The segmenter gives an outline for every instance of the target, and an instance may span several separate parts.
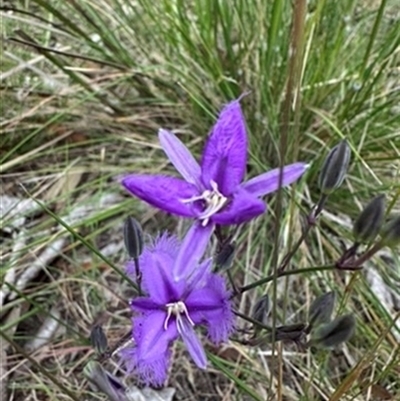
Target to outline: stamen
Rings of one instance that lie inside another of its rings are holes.
[[[218,189],[218,185],[215,181],[211,180],[210,183],[212,190],[206,190],[200,195],[194,196],[188,199],[182,199],[182,203],[191,203],[197,201],[204,201],[206,206],[204,210],[199,217],[200,220],[202,220],[202,225],[205,226],[208,224],[210,217],[221,210],[225,206],[229,199],[223,195]]]
[[[176,317],[176,321],[178,330],[178,332],[180,332],[183,326],[182,325],[182,313],[193,327],[195,325],[193,321],[190,317],[186,306],[183,301],[179,301],[174,303],[169,303],[165,305],[167,309],[167,315],[166,319],[164,323],[164,330],[167,330],[169,321],[173,313]]]
[[[192,198],[185,199],[181,199],[182,203],[191,203],[200,200],[207,200],[212,194],[212,192],[208,190],[205,190],[201,195],[190,197]]]
[[[172,314],[172,308],[171,308],[168,306],[172,304],[167,304],[166,306],[168,309],[167,315],[166,319],[164,323],[164,330],[167,330],[169,320]]]

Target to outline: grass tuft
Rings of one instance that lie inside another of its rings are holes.
[[[290,265],[303,273],[286,275],[245,293],[238,306],[245,314],[263,293],[273,294],[273,324],[294,324],[307,316],[308,307],[317,296],[333,290],[338,294],[337,314],[356,313],[357,331],[353,339],[335,352],[303,352],[291,345],[249,347],[234,341],[222,349],[209,348],[212,365],[207,372],[196,372],[179,346],[174,350],[176,359],[168,384],[176,388],[178,399],[331,400],[366,400],[384,394],[394,400],[400,398],[399,353],[400,260],[397,251],[383,251],[360,273],[331,272],[328,267],[352,241],[351,223],[372,197],[385,193],[390,214],[399,213],[400,181],[400,8],[396,0],[300,1],[190,0],[21,0],[0,6],[4,35],[1,83],[2,111],[0,125],[1,196],[16,197],[11,212],[2,213],[2,283],[9,283],[2,287],[1,341],[0,387],[8,389],[0,399],[105,399],[91,389],[82,372],[93,352],[88,341],[92,325],[101,318],[109,343],[117,343],[130,329],[128,301],[135,293],[122,272],[127,255],[123,252],[123,221],[128,214],[136,217],[150,236],[162,229],[176,229],[176,221],[124,195],[115,178],[127,172],[172,172],[158,144],[157,131],[160,127],[174,130],[197,156],[220,106],[250,90],[242,102],[247,121],[250,146],[247,176],[252,177],[269,169],[298,160],[312,163],[306,177],[294,190],[284,191],[268,199],[269,213],[238,231],[238,250],[232,273],[239,286],[276,274],[277,264],[302,234],[304,217],[319,197],[316,181],[325,155],[332,146],[346,137],[352,150],[352,164],[344,185],[330,197],[317,227],[297,251]],[[50,322],[54,327],[45,342],[32,353],[25,347]],[[27,270],[33,274],[23,285],[18,281]]]

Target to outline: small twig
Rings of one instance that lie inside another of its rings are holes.
[[[14,7],[6,6],[0,6],[0,11],[9,12],[9,11],[29,16],[38,20],[52,26],[53,27],[71,35],[71,32],[67,31],[62,24],[56,24],[49,20],[44,18],[37,14],[30,12],[26,10],[20,9]]]

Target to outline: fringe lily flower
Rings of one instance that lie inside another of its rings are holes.
[[[226,341],[233,328],[234,317],[231,309],[230,294],[222,277],[211,272],[212,265],[211,258],[199,263],[212,233],[212,226],[204,227],[194,224],[180,245],[176,237],[169,237],[164,234],[157,238],[152,246],[145,248],[140,258],[140,265],[142,276],[142,287],[147,295],[133,299],[130,304],[136,315],[133,318],[133,333],[134,347],[122,350],[122,357],[129,371],[133,371],[147,385],[161,386],[166,379],[171,355],[170,344],[179,337],[184,343],[195,364],[200,368],[206,368],[207,361],[204,349],[195,332],[196,326],[202,325],[207,328],[210,340],[215,343]],[[128,275],[135,276],[134,266],[128,266]]]
[[[185,145],[173,134],[163,129],[159,130],[159,139],[164,152],[184,179],[161,175],[135,174],[127,175],[121,179],[121,183],[129,192],[153,206],[178,216],[196,218],[205,226],[210,222],[222,225],[240,224],[248,221],[264,212],[266,208],[265,203],[258,198],[275,191],[279,189],[280,169],[275,169],[244,182],[247,159],[247,137],[244,119],[238,99],[226,105],[221,112],[217,121],[213,128],[205,146],[200,166]],[[282,187],[288,185],[300,178],[307,168],[307,164],[299,162],[283,167]]]

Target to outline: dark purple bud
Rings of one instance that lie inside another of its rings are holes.
[[[97,352],[97,353],[102,354],[106,351],[108,347],[108,343],[107,338],[101,326],[96,324],[97,325],[94,325],[90,333],[90,340],[93,347]]]
[[[303,340],[306,335],[305,331],[306,325],[301,323],[297,324],[282,326],[277,327],[275,330],[274,341],[290,341],[299,342]],[[272,341],[272,333],[269,336],[269,341]]]
[[[270,312],[271,306],[270,300],[268,295],[266,294],[262,296],[262,297],[258,299],[254,306],[253,311],[251,317],[254,320],[259,322],[264,325],[268,324],[267,323],[267,318]]]
[[[143,248],[143,232],[141,226],[135,218],[131,217],[127,217],[124,224],[124,236],[125,246],[129,256],[134,259],[138,259],[142,252]]]
[[[98,362],[94,361],[90,361],[85,367],[83,372],[87,379],[97,387],[99,391],[107,395],[111,401],[127,401],[124,395],[125,391],[125,387],[117,378],[106,371]]]
[[[400,244],[400,215],[394,218],[393,218],[383,227],[381,235],[382,240],[382,244],[386,246],[392,247],[397,245]]]
[[[332,148],[325,160],[319,177],[319,185],[321,192],[325,194],[329,194],[339,187],[342,183],[344,179],[348,169],[350,160],[351,152],[350,148],[346,140],[342,140],[339,144]]]
[[[334,291],[323,294],[316,298],[311,305],[309,311],[309,324],[311,327],[319,324],[328,323],[331,319],[332,314],[334,308],[336,295]]]
[[[364,209],[359,216],[355,222],[353,226],[353,234],[356,242],[360,243],[373,241],[380,231],[383,223],[385,212],[385,195],[379,195],[372,200]]]
[[[356,322],[354,317],[351,313],[347,315],[341,316],[335,319],[331,322],[320,326],[312,333],[312,338],[310,342],[311,345],[315,345],[324,348],[329,348],[334,347],[348,340],[353,336],[355,329]]]
[[[228,242],[228,243],[224,244],[216,256],[216,257],[215,261],[217,270],[222,271],[228,270],[231,267],[235,253],[236,244],[233,241],[232,243]]]
[[[298,331],[302,331],[305,329],[306,325],[302,323],[296,323],[296,324],[280,326],[276,328],[276,331],[279,332],[284,333],[288,333]]]

